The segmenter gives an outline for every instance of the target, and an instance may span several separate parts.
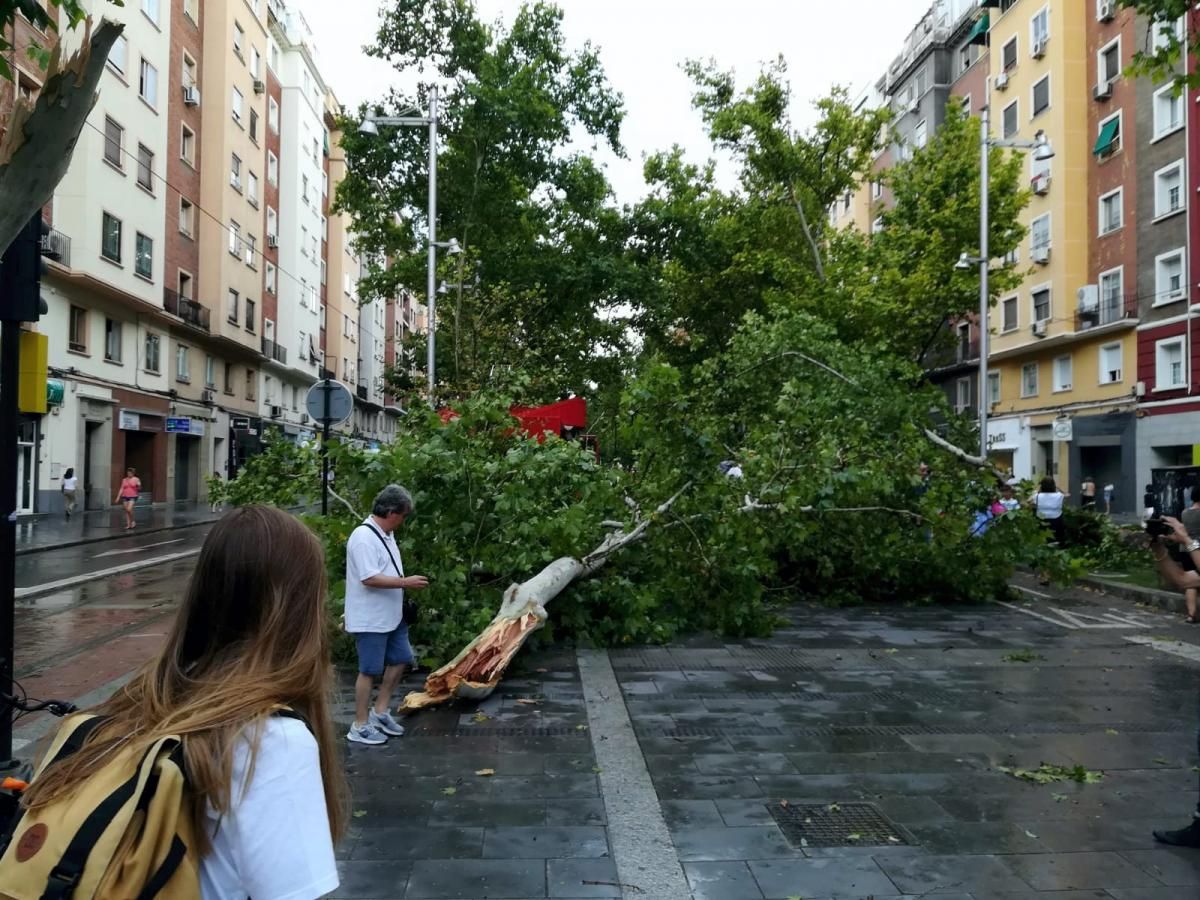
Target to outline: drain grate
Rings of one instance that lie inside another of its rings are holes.
[[[807,805],[784,802],[768,803],[768,810],[791,845],[797,848],[817,848],[867,846],[895,846],[909,844],[903,832],[870,803],[833,803],[826,805]]]

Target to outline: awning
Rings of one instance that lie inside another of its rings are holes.
[[[1120,120],[1118,116],[1105,124],[1101,131],[1094,147],[1094,154],[1098,156],[1104,156],[1114,151],[1119,140],[1119,132]]]
[[[983,45],[987,43],[989,28],[990,30],[990,16],[987,13],[977,20],[969,35],[966,42],[968,45],[973,44]]]

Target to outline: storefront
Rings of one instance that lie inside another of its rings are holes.
[[[207,438],[210,424],[206,419],[182,414],[177,407],[176,414],[165,419],[165,428],[170,445],[169,454],[171,461],[168,476],[172,483],[171,496],[175,501],[195,501],[206,495],[205,482],[210,473],[209,469],[211,458],[207,445]]]
[[[989,460],[996,466],[1011,473],[1017,479],[1026,480],[1032,477],[1030,445],[1030,431],[1026,419],[1020,416],[988,419],[988,434]]]
[[[1090,476],[1101,490],[1108,484],[1114,487],[1111,509],[1113,513],[1132,513],[1140,506],[1141,492],[1137,479],[1137,444],[1136,433],[1140,427],[1133,412],[1116,409],[1097,415],[1073,416],[1071,424],[1071,438],[1068,450],[1068,471],[1059,480],[1058,488],[1071,494],[1074,502],[1078,501],[1083,479]]]
[[[236,478],[242,467],[252,458],[263,451],[263,422],[259,417],[229,415],[229,456],[227,474],[228,479]]]

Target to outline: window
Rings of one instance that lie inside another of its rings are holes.
[[[321,271],[321,284],[326,286],[327,282],[327,266],[326,262],[323,258],[321,261],[320,273]]]
[[[1109,156],[1119,150],[1121,145],[1121,113],[1119,112],[1099,122],[1099,130],[1098,137],[1093,149],[1094,155],[1103,158]]]
[[[229,252],[236,256],[240,256],[241,246],[241,240],[240,225],[235,221],[231,220],[229,230]]]
[[[1018,38],[1014,36],[1003,46],[1002,53],[1002,59],[1003,71],[1007,71],[1013,68],[1017,65],[1018,53]]]
[[[278,232],[278,217],[275,208],[268,206],[266,218],[266,228],[268,236],[277,236]]]
[[[190,382],[190,348],[182,344],[176,344],[176,380],[185,383]]]
[[[1016,135],[1019,127],[1018,120],[1018,101],[1015,100],[1003,109],[1002,118],[1003,137],[1007,139]]]
[[[196,74],[196,63],[194,59],[185,52],[182,57],[182,84],[184,88],[188,88],[196,86],[197,81]]]
[[[955,411],[960,414],[969,410],[971,403],[971,383],[969,378],[959,378],[956,382],[956,392]]]
[[[1099,235],[1105,235],[1121,228],[1123,223],[1123,190],[1119,188],[1099,198]]]
[[[232,117],[234,121],[240,124],[242,118],[243,112],[244,97],[238,88],[234,87],[231,90],[231,101]]]
[[[309,244],[307,227],[301,225],[301,230],[300,249],[302,254],[306,256],[308,255],[308,248]]]
[[[179,203],[179,228],[180,232],[190,237],[194,235],[194,206],[191,201],[181,196]]]
[[[122,228],[123,228],[121,220],[106,212],[102,215],[102,239],[101,254],[104,258],[117,263],[121,263]]]
[[[194,166],[195,140],[195,133],[185,124],[181,124],[181,134],[180,155],[183,160]]]
[[[181,298],[190,300],[193,299],[193,290],[192,286],[193,282],[191,275],[181,270],[178,272],[178,292]]]
[[[68,346],[69,350],[79,353],[86,353],[88,342],[88,311],[78,306],[71,306],[69,314],[69,331]]]
[[[245,39],[245,31],[235,20],[233,35],[233,48],[235,53],[242,58],[243,47]]]
[[[246,251],[245,256],[246,264],[252,269],[257,269],[257,241],[255,235],[247,235],[245,239]]]
[[[1121,75],[1121,46],[1119,37],[1099,51],[1097,60],[1098,84],[1102,86],[1114,81]]]
[[[921,148],[925,146],[927,142],[927,127],[926,120],[921,120],[914,129],[912,139],[913,145],[917,148]]]
[[[105,339],[104,360],[112,362],[120,363],[122,359],[122,323],[106,317],[105,322]]]
[[[1039,391],[1038,378],[1038,363],[1031,363],[1022,366],[1022,390],[1021,395],[1023,398],[1036,397]]]
[[[214,389],[216,385],[215,376],[215,358],[211,355],[206,355],[205,362],[205,386],[210,389]]]
[[[1049,286],[1032,290],[1033,312],[1034,322],[1044,322],[1049,320],[1052,315],[1051,292]]]
[[[160,6],[159,0],[141,0],[141,7],[144,14],[154,23],[158,25]]]
[[[143,57],[140,64],[139,90],[140,96],[154,108],[157,104],[157,69]]]
[[[301,278],[301,287],[300,300],[302,307],[309,308],[309,290],[306,279]]]
[[[144,364],[145,371],[156,374],[160,372],[160,350],[161,338],[158,334],[151,332],[147,332],[145,338],[145,344],[144,353],[145,357]]]
[[[110,50],[107,60],[108,64],[116,71],[123,74],[127,71],[128,61],[128,40],[126,36],[122,34],[117,39]]]
[[[230,184],[240,192],[242,188],[241,177],[242,161],[238,155],[235,153],[231,155]]]
[[[1001,304],[1002,310],[1002,332],[1010,332],[1016,330],[1019,326],[1018,309],[1018,298],[1014,296],[1003,299]]]
[[[123,127],[110,117],[106,117],[105,128],[105,138],[104,159],[118,169],[123,169]]]
[[[271,69],[277,72],[279,71],[280,63],[280,53],[278,45],[271,41],[269,45],[269,65]]]
[[[269,293],[276,294],[276,268],[274,264],[270,262],[266,262],[265,266],[264,289]]]
[[[139,186],[153,194],[154,190],[153,175],[154,154],[144,145],[138,144],[138,167],[137,182]]]
[[[274,186],[278,186],[278,159],[272,151],[268,151],[268,173],[267,175],[269,183]]]
[[[248,171],[246,195],[249,201],[253,206],[258,207],[258,179],[255,173]]]
[[[1048,250],[1051,245],[1051,215],[1047,213],[1033,220],[1030,227],[1031,241],[1031,247],[1035,250]]]
[[[999,404],[1001,397],[1000,372],[988,372],[988,397],[989,405],[994,406]]]
[[[309,180],[307,175],[302,175],[302,191],[301,198],[303,203],[308,204],[309,202]]]
[[[1170,303],[1184,299],[1186,294],[1185,285],[1184,262],[1184,248],[1180,248],[1157,256],[1155,261],[1156,283],[1155,305]]]
[[[1123,266],[1103,273],[1099,276],[1100,301],[1100,308],[1099,312],[1101,325],[1108,324],[1124,317],[1123,306]]]
[[[1032,115],[1036,117],[1050,106],[1050,76],[1048,74],[1034,84],[1032,94],[1032,100],[1033,108]]]
[[[882,198],[883,194],[883,181],[878,179],[871,182],[872,199],[877,200]]]
[[[1099,357],[1100,372],[1098,377],[1101,385],[1122,382],[1122,346],[1119,342],[1101,347]]]
[[[326,217],[322,215],[321,219],[321,223],[322,241],[328,241],[328,221]]]
[[[1163,390],[1187,386],[1184,370],[1184,340],[1181,336],[1172,339],[1157,341],[1156,346],[1156,390]]]
[[[1155,218],[1177,213],[1184,208],[1183,189],[1183,161],[1179,160],[1155,172]]]
[[[255,301],[246,298],[245,303],[245,328],[249,333],[254,333],[256,328]]]
[[[233,324],[238,324],[239,319],[238,315],[239,307],[239,294],[237,290],[231,288],[228,290],[227,313],[227,320]]]
[[[1049,12],[1048,8],[1044,8],[1032,16],[1031,23],[1031,39],[1033,47],[1031,52],[1037,55],[1037,48],[1039,44],[1043,45],[1049,40]]]
[[[971,50],[971,45],[964,45],[959,52],[959,71],[964,72],[969,68],[972,63]]]
[[[255,370],[247,369],[245,383],[245,398],[248,400],[256,400],[256,374]]]
[[[1153,53],[1170,46],[1172,42],[1182,42],[1184,30],[1184,21],[1182,17],[1173,21],[1161,22],[1151,22],[1151,39]]]
[[[1055,358],[1053,365],[1053,392],[1062,392],[1072,390],[1072,357],[1067,355]]]
[[[343,334],[345,337],[349,337],[351,333],[351,322],[350,318],[348,314],[344,314],[344,329]]]
[[[313,235],[311,239],[311,256],[314,260],[320,257],[317,235]]]
[[[184,0],[183,5],[183,9],[185,13],[194,23],[198,22],[198,0]]]
[[[273,96],[268,101],[268,126],[272,132],[278,133],[279,129],[279,107],[277,102]]]
[[[228,395],[233,395],[234,391],[234,365],[227,361],[224,365],[224,375],[223,379],[224,389],[224,393]]]
[[[1183,124],[1183,101],[1182,94],[1176,91],[1173,83],[1169,83],[1154,92],[1153,106],[1154,116],[1154,136],[1156,140],[1182,128]]]
[[[153,242],[152,238],[137,231],[135,239],[135,274],[147,279],[152,279],[153,253]]]
[[[261,55],[256,47],[251,47],[250,52],[250,60],[249,67],[251,75],[255,79],[259,79],[261,71]]]

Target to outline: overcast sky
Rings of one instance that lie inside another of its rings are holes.
[[[691,87],[679,64],[689,58],[715,58],[722,68],[734,68],[742,85],[756,74],[761,63],[782,53],[787,60],[794,97],[794,121],[802,126],[811,122],[811,103],[839,83],[857,94],[876,80],[900,49],[904,39],[930,4],[930,0],[873,0],[869,2],[814,0],[560,0],[568,42],[575,48],[589,40],[598,47],[610,82],[625,96],[626,114],[622,136],[628,159],[603,157],[619,201],[633,202],[643,194],[642,157],[678,142],[697,163],[713,155],[699,119],[690,107]],[[403,83],[388,65],[365,56],[361,48],[373,39],[382,0],[287,0],[302,11],[314,31],[322,73],[347,108],[382,94],[388,83]],[[484,20],[511,20],[522,0],[476,0]]]

